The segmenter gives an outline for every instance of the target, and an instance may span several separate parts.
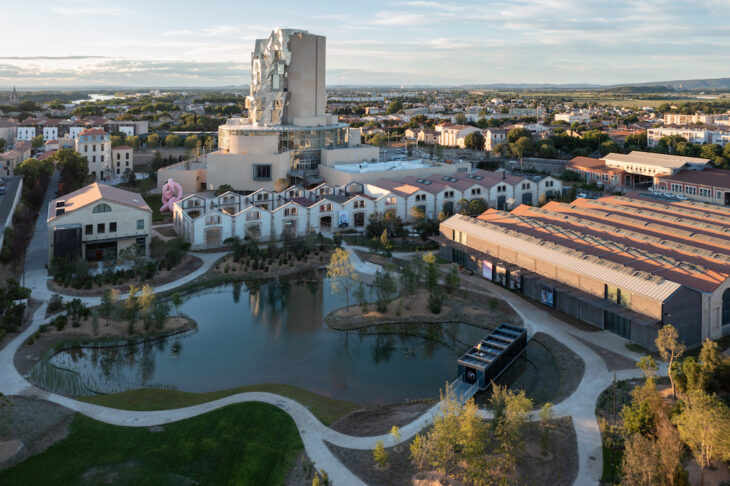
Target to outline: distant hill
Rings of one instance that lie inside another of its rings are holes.
[[[624,84],[609,86],[603,88],[636,87],[652,87],[667,88],[677,90],[719,90],[721,91],[730,90],[730,77],[725,78],[705,79],[683,80],[664,81],[658,82],[636,83]]]

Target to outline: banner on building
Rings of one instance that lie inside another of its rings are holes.
[[[492,262],[490,261],[483,260],[482,263],[482,274],[483,278],[484,278],[491,281],[492,279],[493,270],[492,266]]]
[[[553,307],[554,305],[554,290],[551,288],[543,286],[541,290],[540,297],[540,301],[544,304]]]
[[[340,227],[344,227],[349,226],[349,211],[345,210],[340,210],[339,213],[338,222],[338,226]]]

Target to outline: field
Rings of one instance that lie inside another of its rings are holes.
[[[287,414],[270,405],[258,403],[247,403],[235,405],[194,418],[160,427],[142,428],[111,426],[77,414],[74,419],[68,436],[44,452],[0,473],[0,483],[6,486],[36,484],[60,485],[65,484],[87,485],[106,484],[144,486],[149,485],[233,484],[242,485],[282,484],[302,449],[302,444],[295,424]]]

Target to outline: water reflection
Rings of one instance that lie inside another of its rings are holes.
[[[179,310],[197,321],[199,330],[164,341],[113,348],[74,348],[52,357],[52,363],[79,373],[88,385],[100,391],[112,392],[133,387],[168,385],[187,391],[209,391],[256,383],[286,383],[302,387],[324,395],[366,403],[387,402],[437,396],[439,387],[456,375],[456,358],[463,349],[453,345],[454,341],[472,343],[483,337],[484,331],[465,325],[424,326],[406,325],[389,329],[389,334],[377,334],[371,329],[360,332],[341,332],[329,330],[322,322],[326,314],[344,304],[344,295],[332,295],[329,282],[318,273],[292,278],[223,286],[202,291],[189,297]]]

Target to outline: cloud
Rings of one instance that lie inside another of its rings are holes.
[[[0,60],[20,60],[24,61],[41,60],[76,60],[99,59],[107,59],[111,56],[98,56],[72,55],[70,56],[0,56]]]

